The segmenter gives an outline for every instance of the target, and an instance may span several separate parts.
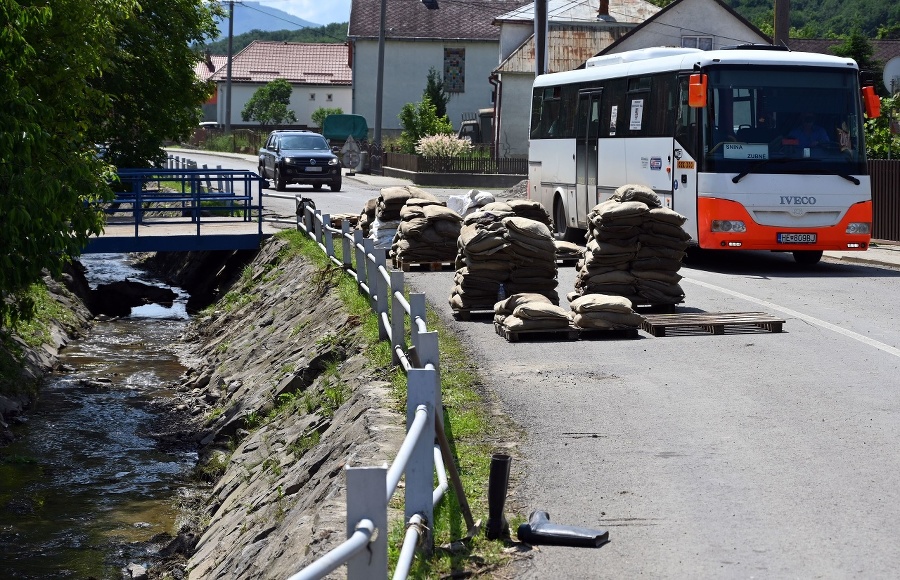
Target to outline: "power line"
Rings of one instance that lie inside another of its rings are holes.
[[[324,28],[328,25],[315,28],[311,26],[304,25],[287,19],[258,8],[254,6],[250,6],[243,2],[236,2],[236,4],[240,4],[246,9],[255,11],[265,15],[273,19],[282,21],[292,25],[299,30],[306,29],[323,37],[333,39],[339,42],[346,42],[348,38],[342,38],[336,37],[319,30],[319,28]]]

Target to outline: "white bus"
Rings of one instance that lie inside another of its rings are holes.
[[[872,207],[863,136],[864,113],[871,118],[879,114],[879,101],[872,86],[861,86],[859,68],[852,59],[790,51],[766,45],[749,45],[712,51],[684,48],[653,48],[591,58],[583,69],[538,76],[534,82],[529,147],[529,197],[542,203],[552,215],[557,238],[583,242],[589,211],[624,183],[650,186],[668,207],[688,218],[684,227],[701,249],[791,251],[800,264],[816,264],[825,250],[866,250],[870,240]],[[812,130],[802,126],[812,118]]]

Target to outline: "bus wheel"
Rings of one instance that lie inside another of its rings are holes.
[[[803,266],[813,266],[817,264],[822,257],[823,253],[822,251],[794,251],[792,254],[797,264]]]
[[[583,242],[583,238],[579,240],[579,234],[584,235],[583,231],[568,227],[565,208],[561,200],[557,198],[554,203],[553,221],[555,232],[555,236],[557,240],[565,241],[574,243],[579,241]]]

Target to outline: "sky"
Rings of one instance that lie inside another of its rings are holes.
[[[257,0],[264,6],[271,6],[289,13],[302,19],[322,25],[338,22],[349,22],[351,0]]]

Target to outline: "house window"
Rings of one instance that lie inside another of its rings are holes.
[[[333,100],[333,95],[331,94],[327,94],[326,97],[326,101],[328,102],[332,102]]]
[[[713,37],[709,36],[682,36],[682,47],[697,48],[704,50],[712,50],[713,46]]]
[[[309,99],[310,101],[314,101],[316,100],[316,96],[315,93],[310,93],[309,95]]]
[[[449,93],[463,93],[465,89],[465,48],[444,48],[444,73],[443,78],[444,90]]]

